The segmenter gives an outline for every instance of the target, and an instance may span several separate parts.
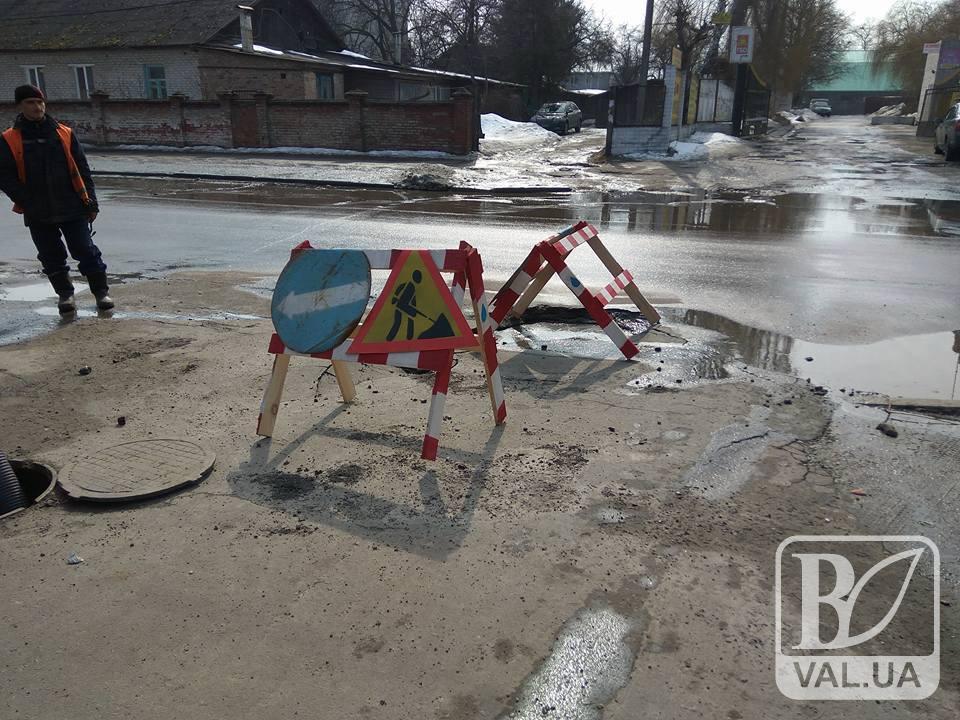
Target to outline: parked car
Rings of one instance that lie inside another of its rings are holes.
[[[960,102],[952,106],[944,118],[938,125],[935,131],[935,145],[934,149],[937,154],[944,154],[947,161],[960,160]]]
[[[545,103],[530,120],[548,130],[564,135],[571,129],[580,132],[583,120],[582,112],[574,102],[561,102]]]
[[[832,108],[827,100],[823,99],[817,99],[810,102],[810,109],[819,115],[829,117],[832,115]]]

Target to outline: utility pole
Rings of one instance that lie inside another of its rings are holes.
[[[747,85],[749,76],[749,69],[747,63],[738,63],[736,69],[736,78],[732,117],[732,135],[739,138],[742,134],[744,121]],[[733,46],[733,28],[744,24],[746,13],[746,0],[733,0],[731,15],[731,22],[728,43],[728,49]]]
[[[639,87],[637,112],[638,112],[637,122],[642,124],[645,112],[646,97],[649,69],[649,62],[651,50],[653,17],[654,15],[654,4],[653,0],[646,0],[645,17],[642,50],[639,74],[640,89]]]

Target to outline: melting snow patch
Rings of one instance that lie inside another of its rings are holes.
[[[267,47],[258,45],[253,45],[254,52],[264,53],[273,55],[277,55],[281,56],[286,54],[282,51]],[[238,44],[233,45],[234,48],[241,49],[243,48],[242,44],[238,43]]]
[[[520,122],[509,120],[493,113],[481,115],[482,130],[486,140],[490,139],[528,142],[533,141],[541,142],[545,140],[555,140],[558,136],[554,133],[547,130],[532,122]]]
[[[718,132],[695,132],[688,140],[689,142],[707,145],[732,145],[739,144],[744,141],[727,134]]]
[[[703,144],[692,142],[675,141],[670,143],[671,159],[676,160],[697,160],[709,158],[709,151]]]

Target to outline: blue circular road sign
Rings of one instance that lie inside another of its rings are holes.
[[[364,252],[356,250],[308,249],[295,255],[280,274],[274,291],[271,308],[272,319],[277,333],[287,347],[300,353],[320,353],[334,348],[346,339],[360,321],[370,296],[371,275],[369,262]]]

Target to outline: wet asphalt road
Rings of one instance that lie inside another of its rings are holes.
[[[304,240],[323,247],[452,247],[464,239],[482,251],[488,288],[495,289],[521,262],[533,244],[578,219],[585,218],[599,227],[603,241],[656,303],[707,312],[738,328],[796,342],[836,346],[878,343],[877,352],[895,357],[896,372],[924,371],[925,350],[914,353],[905,337],[922,336],[936,347],[937,374],[949,376],[955,354],[948,341],[960,323],[960,200],[925,199],[925,187],[915,184],[917,168],[927,162],[921,141],[910,139],[899,146],[899,157],[877,178],[878,192],[838,193],[735,191],[541,193],[537,195],[438,194],[387,190],[340,190],[273,184],[106,178],[100,183],[104,211],[96,225],[97,239],[114,274],[156,274],[178,269],[236,269],[274,275],[284,266],[290,248]],[[837,144],[824,142],[834,126],[818,127],[814,143],[802,137],[784,151],[784,163],[831,153],[828,173],[849,168],[863,190],[864,145],[850,142],[850,122],[836,124]],[[34,269],[31,246],[15,215],[0,215],[0,254],[14,269],[3,282],[17,284],[41,281],[20,272]],[[588,286],[604,286],[610,278],[586,249],[572,255],[571,265]],[[23,303],[3,302],[0,326],[33,322]],[[556,280],[542,298],[563,304],[573,300]],[[887,369],[881,364],[872,372],[882,378]],[[902,187],[902,197],[889,196],[893,187]]]
[[[760,196],[692,194],[580,194],[539,197],[468,197],[389,192],[351,192],[258,185],[245,187],[164,181],[104,182],[105,211],[96,224],[97,239],[114,273],[152,273],[181,268],[234,269],[275,274],[285,264],[290,248],[304,239],[323,247],[453,247],[463,239],[482,250],[488,283],[494,288],[520,264],[532,245],[580,217],[595,223],[611,252],[638,277],[640,286],[657,299],[720,314],[744,324],[812,341],[832,343],[873,342],[892,337],[957,329],[960,292],[960,203],[944,201],[889,201],[876,203],[864,198],[811,195]],[[32,247],[15,217],[0,216],[4,258],[29,267]],[[589,286],[610,282],[599,263],[582,250],[570,262]],[[553,285],[557,300],[568,300],[562,286]]]

